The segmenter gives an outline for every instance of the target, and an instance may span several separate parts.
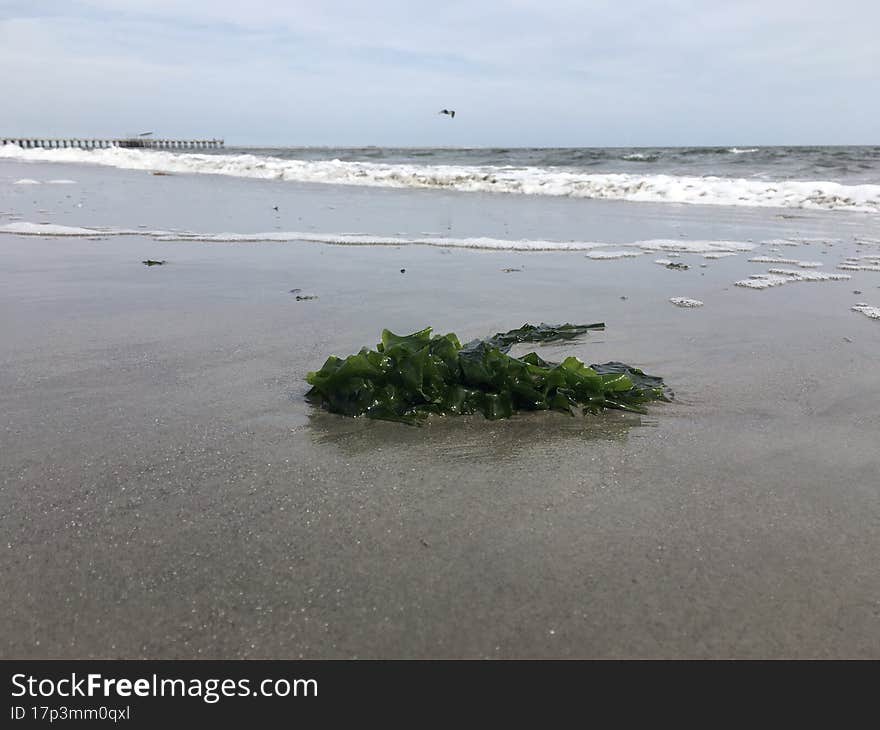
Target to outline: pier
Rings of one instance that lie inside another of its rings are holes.
[[[117,147],[124,148],[165,149],[174,150],[215,149],[224,148],[224,139],[203,139],[191,140],[148,138],[141,137],[127,138],[60,138],[6,137],[0,136],[0,146],[7,144],[14,144],[22,148],[43,148],[48,149],[61,148],[100,149]]]

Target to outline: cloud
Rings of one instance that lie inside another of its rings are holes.
[[[880,57],[873,31],[880,19],[880,4],[843,0],[832,5],[789,1],[713,3],[695,1],[590,2],[547,1],[418,3],[395,0],[329,2],[122,0],[26,3],[13,0],[0,8],[0,65],[14,72],[0,76],[0,93],[9,100],[3,132],[39,134],[106,134],[149,127],[170,135],[216,134],[241,143],[427,145],[569,145],[838,143],[875,141],[874,120],[880,112]],[[454,121],[434,113],[445,106],[459,110]]]

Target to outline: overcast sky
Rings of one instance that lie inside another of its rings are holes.
[[[223,136],[228,144],[351,145],[605,146],[780,144],[880,144],[880,0],[595,0],[311,0],[0,0],[0,134],[89,136],[131,134],[147,131],[169,136]],[[444,107],[458,110],[454,120],[436,113]]]

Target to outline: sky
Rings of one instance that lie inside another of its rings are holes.
[[[880,144],[880,3],[875,0],[593,0],[311,0],[0,0],[0,135],[117,136],[152,131],[159,137],[224,137],[228,145],[529,146],[607,146]],[[456,109],[455,119],[436,113],[443,108]]]

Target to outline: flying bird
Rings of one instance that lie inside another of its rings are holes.
[[[454,119],[456,111],[452,110],[444,109],[439,112],[439,114],[444,114],[449,116]]]

